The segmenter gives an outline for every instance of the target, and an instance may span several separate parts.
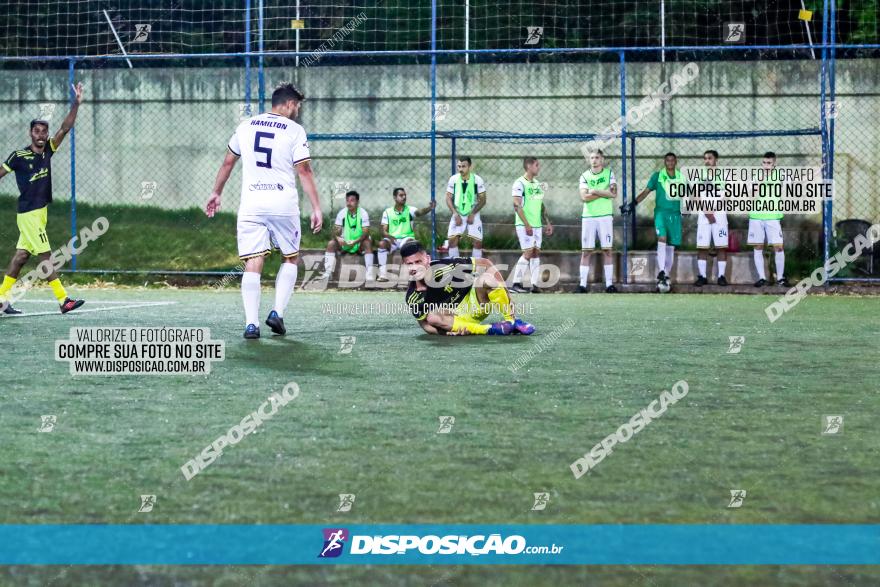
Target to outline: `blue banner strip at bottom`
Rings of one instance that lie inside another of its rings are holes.
[[[427,564],[693,565],[880,565],[880,525],[426,525],[351,525],[330,526],[312,525],[0,525],[0,564],[37,565],[183,565],[188,565]]]

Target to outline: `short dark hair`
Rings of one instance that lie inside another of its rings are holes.
[[[393,189],[392,193],[393,197],[397,195],[399,191],[404,191],[406,190],[402,187],[397,187]]]
[[[529,165],[539,160],[538,159],[538,158],[532,156],[528,156],[523,158],[523,167],[524,169]]]
[[[671,156],[677,159],[677,155],[673,152],[668,152],[664,155],[664,159],[670,156]]]
[[[605,154],[603,150],[599,148],[595,148],[590,151],[590,154],[595,153],[605,157]]]
[[[354,197],[359,201],[360,196],[358,192],[354,190],[349,190],[351,191],[346,192],[345,196],[346,198],[351,197],[349,196]]]
[[[405,258],[425,250],[421,243],[413,239],[408,241],[402,246],[400,250],[401,258]]]
[[[772,151],[768,151],[764,153],[763,158],[769,158],[776,159],[777,157],[776,153]]]
[[[49,122],[47,120],[37,119],[33,119],[30,123],[30,129],[32,130],[35,126],[40,125],[45,125],[48,131],[49,126]]]
[[[305,98],[304,94],[290,82],[284,82],[277,86],[272,95],[272,107],[278,106],[292,100],[303,101]]]
[[[712,149],[704,151],[704,156],[707,154],[711,154],[716,160],[719,159],[719,155],[717,151]]]
[[[457,160],[461,162],[466,162],[469,164],[467,165],[472,165],[472,161],[470,157],[468,156],[460,156],[456,158],[458,159]]]

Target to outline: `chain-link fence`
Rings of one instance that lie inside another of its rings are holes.
[[[276,82],[293,80],[308,96],[299,119],[309,134],[325,221],[329,226],[348,189],[358,190],[375,228],[396,187],[407,188],[410,204],[421,208],[436,199],[436,213],[419,222],[420,237],[442,243],[449,217],[444,194],[457,157],[470,156],[487,187],[488,202],[483,212],[487,248],[516,248],[510,185],[522,174],[522,157],[539,157],[548,213],[559,231],[544,247],[579,250],[580,202],[577,180],[586,167],[583,148],[589,140],[600,141],[627,201],[642,188],[666,151],[676,151],[681,165],[695,165],[707,148],[720,151],[722,166],[757,165],[764,150],[777,151],[781,165],[835,166],[836,198],[829,213],[785,222],[820,256],[836,221],[852,218],[880,222],[880,207],[870,188],[878,166],[879,127],[868,122],[877,111],[876,44],[876,33],[854,9],[837,21],[861,47],[839,45],[849,58],[836,60],[829,47],[828,4],[804,21],[780,9],[764,12],[764,24],[750,23],[745,2],[733,2],[723,17],[708,18],[709,8],[668,2],[668,29],[643,15],[644,3],[616,3],[611,28],[631,21],[645,25],[615,36],[598,26],[582,5],[549,2],[511,7],[507,22],[491,16],[487,5],[471,2],[471,13],[450,2],[439,2],[433,21],[429,4],[296,6],[220,3],[213,11],[171,4],[162,9],[105,8],[83,0],[64,10],[88,12],[88,25],[77,30],[59,25],[44,43],[21,32],[29,13],[17,5],[0,25],[6,33],[0,140],[10,151],[27,144],[27,120],[48,117],[54,129],[67,112],[69,81],[83,81],[87,91],[72,140],[53,159],[56,205],[74,198],[79,224],[103,213],[112,223],[103,245],[80,255],[78,269],[219,271],[235,265],[233,221],[208,222],[198,213],[210,191],[228,140],[239,120],[263,110]],[[649,203],[623,239],[624,220],[615,215],[619,247],[642,246],[642,225],[653,209]],[[241,176],[236,169],[225,191],[223,210],[233,214],[238,205]],[[677,74],[688,82],[647,110],[643,105]],[[141,240],[152,241],[157,252],[133,258],[121,252]],[[740,20],[748,37],[718,46]],[[324,246],[329,230],[306,238],[305,247]],[[0,182],[0,193],[15,197],[13,181]],[[8,222],[1,230],[5,243],[14,241]],[[212,255],[192,255],[194,246],[210,248]],[[600,38],[608,49],[582,49]],[[211,41],[205,31],[224,33]],[[433,27],[437,51],[430,51]],[[693,26],[681,24],[696,14]]]

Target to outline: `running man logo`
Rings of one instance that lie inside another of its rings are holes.
[[[156,503],[156,495],[141,495],[141,504],[138,510],[139,513],[148,513],[152,511]]]
[[[153,181],[142,181],[141,184],[141,199],[147,200],[152,198],[156,190],[157,186],[157,182]]]
[[[47,121],[51,120],[52,117],[56,108],[56,104],[52,103],[39,103],[40,112],[38,118],[38,119]]]
[[[339,504],[336,511],[339,512],[347,512],[351,511],[352,507],[355,500],[355,494],[339,494],[340,503]]]
[[[340,341],[341,345],[338,354],[351,354],[354,345],[356,341],[356,336],[341,336]]]
[[[318,558],[332,558],[339,557],[343,551],[345,543],[349,537],[349,531],[343,528],[330,528],[322,530],[324,539],[323,546]]]
[[[238,117],[239,121],[244,120],[253,116],[253,111],[252,104],[248,103],[238,103]]]
[[[537,46],[541,43],[543,35],[543,27],[531,26],[526,27],[527,31],[526,39],[524,42],[524,46]]]
[[[824,415],[823,418],[822,431],[822,435],[835,435],[841,433],[843,429],[843,415]]]
[[[450,433],[452,429],[455,422],[455,418],[451,416],[439,416],[440,425],[437,431],[438,434],[446,434]]]
[[[549,493],[543,492],[538,493],[534,493],[534,503],[530,511],[541,511],[545,509],[550,500]]]
[[[57,417],[54,415],[41,415],[41,424],[38,432],[52,432],[57,421]]]
[[[729,336],[729,348],[727,352],[729,354],[736,354],[740,353],[745,340],[745,336]]]
[[[825,101],[825,111],[826,119],[836,119],[839,114],[839,101]]]
[[[745,43],[745,24],[740,22],[730,22],[725,24],[725,32],[723,40],[726,43]]]
[[[730,492],[730,501],[727,507],[730,508],[739,508],[743,505],[746,494],[746,490],[732,489]]]
[[[434,114],[433,116],[435,121],[441,121],[445,119],[449,112],[449,103],[436,103],[434,109]]]
[[[632,258],[632,266],[630,271],[630,275],[634,276],[638,276],[643,275],[647,267],[647,258],[643,257]]]
[[[151,32],[152,26],[151,24],[135,24],[135,35],[131,42],[132,43],[139,43],[147,41]]]

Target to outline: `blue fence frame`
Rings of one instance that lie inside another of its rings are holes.
[[[429,51],[408,50],[386,51],[357,51],[358,56],[430,56],[430,131],[401,133],[389,132],[365,133],[359,136],[326,134],[311,135],[309,140],[376,140],[431,139],[431,158],[430,189],[431,201],[436,201],[437,139],[449,139],[451,143],[453,174],[455,169],[456,138],[490,140],[518,139],[523,140],[588,140],[596,137],[592,134],[539,134],[523,135],[485,131],[437,131],[435,116],[437,101],[437,60],[438,56],[542,54],[590,54],[609,53],[618,55],[620,76],[620,113],[623,121],[620,138],[622,202],[635,198],[635,164],[636,140],[640,137],[667,138],[701,138],[724,139],[743,137],[821,135],[823,176],[829,180],[834,178],[834,119],[827,117],[826,105],[836,97],[835,76],[836,49],[880,49],[880,44],[836,44],[836,7],[833,1],[823,0],[822,44],[806,45],[792,45],[666,46],[665,52],[684,51],[702,53],[773,50],[797,51],[821,49],[819,124],[816,128],[794,129],[768,129],[703,133],[656,133],[629,131],[626,124],[626,55],[658,51],[659,47],[622,47],[507,49],[477,49],[461,50],[437,49],[437,0],[431,0],[431,47]],[[100,60],[143,60],[225,58],[242,58],[245,71],[245,104],[252,110],[252,59],[257,58],[258,112],[264,112],[265,96],[264,58],[269,57],[304,57],[312,54],[307,51],[264,51],[263,0],[257,0],[257,50],[253,52],[252,0],[244,0],[245,22],[244,51],[227,53],[38,57],[0,57],[0,62],[31,61],[52,62],[67,61],[70,83],[74,83],[76,63]],[[76,237],[76,129],[71,132],[70,148],[71,208],[71,237]],[[823,206],[823,257],[826,262],[831,253],[833,202],[828,201]],[[624,220],[623,259],[625,284],[630,236],[635,234],[635,216],[629,223]],[[436,214],[432,209],[432,253],[436,253]],[[829,281],[880,281],[880,278],[836,278]],[[351,56],[352,52],[326,51],[325,56]],[[71,271],[78,272],[75,254],[71,263]],[[138,273],[172,273],[143,271]],[[627,171],[627,156],[631,167]]]

